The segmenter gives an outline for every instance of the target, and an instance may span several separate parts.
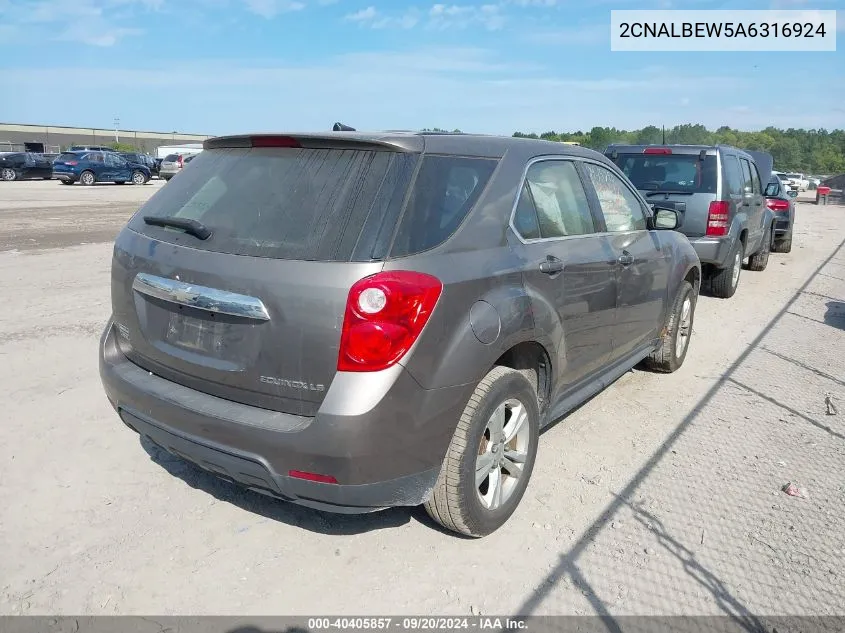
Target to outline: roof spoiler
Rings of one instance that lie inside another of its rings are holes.
[[[356,131],[355,128],[346,125],[339,122],[335,122],[332,128],[332,131]]]

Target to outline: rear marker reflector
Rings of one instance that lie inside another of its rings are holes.
[[[290,470],[288,474],[290,477],[300,479],[321,483],[332,484],[338,484],[338,480],[333,476],[311,473],[295,470]]]

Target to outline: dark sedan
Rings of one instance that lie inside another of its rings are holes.
[[[43,179],[48,180],[52,178],[52,163],[41,155],[29,152],[2,152],[0,156],[0,180],[7,181],[30,179]]]
[[[788,192],[782,181],[776,174],[772,174],[765,190],[765,195],[768,208],[774,212],[775,220],[774,237],[772,247],[773,252],[787,253],[791,251],[794,220],[795,216],[795,205],[794,198],[798,195],[796,190]]]

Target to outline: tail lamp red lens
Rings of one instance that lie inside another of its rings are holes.
[[[391,271],[376,274],[357,281],[350,290],[345,310],[337,367],[338,371],[358,372],[383,370],[397,363],[416,341],[430,317],[442,292],[442,283],[435,277],[423,273],[404,271]]]
[[[250,139],[252,147],[257,148],[300,148],[301,146],[300,142],[295,138],[287,136],[255,136]]]
[[[180,168],[183,167],[184,162],[183,161],[183,156],[178,154],[177,161]]]
[[[787,211],[789,210],[789,202],[784,200],[769,198],[767,201],[767,207],[774,211],[778,212]]]
[[[706,235],[711,236],[723,236],[727,234],[729,225],[729,215],[730,207],[728,201],[714,201],[709,204],[708,223],[707,221]]]
[[[338,484],[337,480],[334,476],[312,473],[296,470],[290,470],[288,475],[293,478],[321,483],[334,484]]]

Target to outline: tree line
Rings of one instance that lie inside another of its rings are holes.
[[[803,129],[790,128],[786,130],[770,127],[754,132],[743,131],[724,126],[712,131],[699,124],[683,124],[665,130],[665,142],[671,144],[700,144],[705,145],[722,144],[750,150],[769,152],[773,157],[775,169],[817,175],[833,175],[845,172],[845,130]],[[664,142],[663,130],[655,126],[648,126],[639,130],[628,131],[610,127],[594,127],[588,132],[579,131],[570,133],[550,131],[541,134],[514,132],[513,137],[538,138],[547,140],[576,142],[591,149],[602,151],[611,143],[648,144],[660,144]]]

